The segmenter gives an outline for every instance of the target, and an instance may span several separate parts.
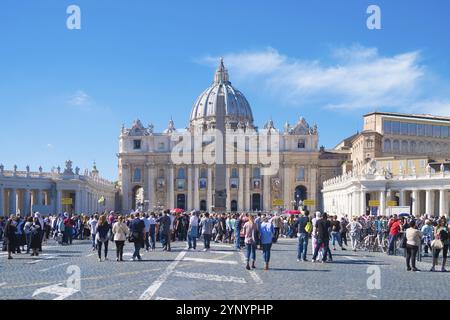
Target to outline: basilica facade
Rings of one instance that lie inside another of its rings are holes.
[[[187,210],[240,212],[245,211],[264,211],[288,209],[297,209],[300,205],[312,210],[323,209],[321,190],[323,182],[342,173],[342,165],[349,154],[338,150],[327,151],[320,145],[317,125],[311,125],[302,117],[293,123],[287,122],[278,130],[271,119],[260,129],[255,125],[251,106],[243,94],[231,84],[228,72],[221,59],[212,84],[197,99],[193,105],[187,127],[182,130],[177,130],[173,120],[169,121],[167,129],[162,132],[155,132],[152,124],[145,126],[137,119],[130,128],[122,128],[119,139],[119,177],[121,209],[125,213],[138,209],[149,211],[177,208]]]

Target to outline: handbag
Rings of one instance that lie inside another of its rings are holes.
[[[407,239],[406,235],[403,235],[400,246],[400,248],[405,249],[407,245]]]
[[[443,249],[443,243],[440,239],[436,239],[431,242],[431,248],[435,250],[439,250]]]

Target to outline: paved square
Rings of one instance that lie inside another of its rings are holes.
[[[162,252],[160,248],[153,252],[144,252],[142,262],[125,261],[120,263],[115,261],[115,245],[110,243],[109,261],[98,262],[96,252],[92,251],[89,241],[75,241],[73,246],[59,246],[52,242],[44,248],[44,252],[38,257],[31,257],[25,254],[15,255],[13,260],[7,260],[4,252],[0,253],[0,299],[97,299],[102,300],[173,299],[198,299],[202,300],[217,299],[235,300],[242,299],[443,299],[450,299],[448,287],[450,273],[434,273],[426,272],[430,267],[429,262],[419,262],[418,267],[424,271],[417,273],[407,272],[402,257],[392,257],[376,253],[341,251],[333,251],[334,262],[326,264],[296,261],[296,239],[280,239],[278,243],[273,245],[271,267],[270,271],[263,271],[262,252],[257,252],[257,270],[245,271],[244,257],[243,253],[235,251],[231,245],[213,243],[211,252],[201,252],[202,244],[198,246],[199,251],[186,251],[185,243],[174,242],[172,252]],[[374,270],[379,270],[380,278],[380,289],[369,289]],[[80,271],[80,290],[71,285],[75,269]],[[126,243],[125,258],[131,258],[132,245]]]

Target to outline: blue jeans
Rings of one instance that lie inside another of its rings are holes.
[[[300,233],[298,240],[298,254],[297,258],[300,259],[306,260],[307,250],[309,238],[308,234],[304,233]]]
[[[270,259],[270,256],[272,243],[267,243],[269,244],[262,244],[263,254],[264,262],[269,263]]]
[[[196,249],[196,245],[198,232],[198,227],[195,226],[194,225],[188,233],[188,247]]]
[[[203,234],[204,240],[204,245],[205,249],[210,249],[210,243],[212,235],[210,234]]]
[[[395,246],[397,239],[397,235],[389,235],[389,247],[388,254],[389,254],[393,255],[395,250]]]
[[[335,246],[336,240],[341,248],[342,248],[342,241],[341,236],[339,232],[332,231],[331,233],[332,239],[332,244],[334,248]]]
[[[250,257],[254,262],[256,259],[256,243],[252,243],[254,244],[246,244],[246,257],[248,263],[250,261]]]
[[[133,254],[133,258],[139,258],[137,259],[141,260],[140,251],[140,250],[142,247],[142,242],[140,241],[136,241],[135,240],[134,245],[135,250]]]
[[[98,247],[97,246],[95,239],[96,239],[96,234],[92,234],[92,246],[94,249]]]
[[[236,229],[235,232],[235,247],[236,249],[240,249],[240,229]]]

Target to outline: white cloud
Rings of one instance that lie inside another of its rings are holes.
[[[263,86],[262,94],[269,94],[287,104],[298,106],[307,106],[322,107],[330,109],[375,109],[380,110],[387,109],[410,112],[414,110],[423,113],[431,112],[450,115],[450,100],[446,95],[447,90],[436,91],[432,84],[435,80],[430,72],[421,62],[421,53],[417,51],[406,52],[388,56],[382,56],[377,48],[369,48],[358,45],[348,47],[334,48],[327,59],[317,60],[309,60],[285,56],[273,48],[251,52],[231,53],[224,56],[226,66],[230,69],[232,80],[236,79]],[[203,62],[217,64],[218,58],[206,57]]]
[[[70,106],[79,108],[84,109],[91,109],[94,103],[93,99],[86,93],[81,90],[79,90],[69,97],[68,101],[67,101]]]

